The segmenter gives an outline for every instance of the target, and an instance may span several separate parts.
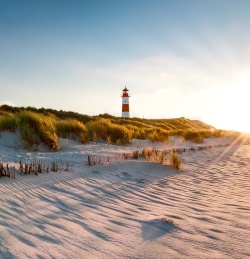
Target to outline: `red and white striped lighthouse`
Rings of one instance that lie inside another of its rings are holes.
[[[129,117],[129,99],[130,95],[128,93],[129,90],[128,90],[125,85],[125,88],[122,90],[123,92],[122,96],[121,94],[122,100],[122,117]]]

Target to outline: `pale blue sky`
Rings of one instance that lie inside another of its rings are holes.
[[[132,117],[160,118],[185,117],[192,119],[199,119],[220,128],[250,131],[250,123],[242,120],[250,109],[248,89],[250,82],[250,1],[210,0],[162,0],[149,1],[145,0],[82,1],[68,0],[0,0],[0,104],[6,103],[16,106],[29,106],[68,110],[91,115],[97,115],[104,112],[121,117],[121,91],[126,85],[130,92],[130,113]]]

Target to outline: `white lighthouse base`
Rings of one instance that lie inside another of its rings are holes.
[[[129,112],[122,112],[122,117],[129,118],[130,116],[129,117]]]

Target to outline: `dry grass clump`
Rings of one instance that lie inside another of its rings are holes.
[[[141,153],[141,157],[142,157],[148,161],[149,161],[150,154],[148,150],[147,149],[143,149]]]
[[[107,136],[106,141],[106,142],[109,146],[112,142],[111,136]]]
[[[113,123],[108,119],[99,119],[101,120],[91,121],[86,124],[86,125],[90,139],[96,142],[98,138],[99,139],[102,139],[106,141],[108,137],[109,139],[109,143],[114,142],[112,143],[121,144],[125,144],[130,143],[131,137],[131,132],[124,126]]]
[[[18,124],[20,131],[21,136],[25,143],[27,147],[31,147],[40,143],[40,141],[41,141],[47,145],[48,145],[50,149],[54,150],[58,150],[59,149],[59,145],[58,138],[56,134],[55,120],[50,117],[46,116],[36,113],[28,111],[24,111],[18,114]]]
[[[8,131],[15,132],[17,128],[17,124],[18,125],[16,116],[13,115],[13,114],[5,112],[0,112],[0,131],[4,131],[6,130]]]
[[[56,134],[62,137],[66,138],[70,137],[74,139],[79,139],[83,144],[90,140],[97,142],[100,138],[108,144],[114,143],[123,145],[129,143],[131,138],[140,139],[148,139],[152,141],[169,142],[169,136],[178,136],[183,137],[183,140],[189,140],[196,143],[202,143],[204,138],[213,137],[230,137],[235,139],[239,143],[244,143],[245,139],[241,137],[239,132],[235,132],[222,130],[218,130],[211,126],[196,120],[191,120],[184,118],[159,119],[125,118],[117,117],[107,114],[95,116],[82,115],[75,112],[58,111],[51,109],[28,107],[14,107],[7,105],[0,105],[0,131],[5,130],[14,131],[19,127],[23,138],[29,147],[33,143],[37,144],[41,141],[45,142],[51,149],[58,149],[58,142]],[[29,115],[30,119],[22,118]]]
[[[102,138],[100,139],[106,140],[109,135],[108,132],[109,124],[111,124],[110,120],[108,119],[99,119],[101,120],[91,121],[86,124],[88,134],[91,140],[95,142],[97,141],[97,138]]]
[[[151,153],[150,155],[152,155],[153,161],[153,162],[158,163],[164,164],[165,160],[165,156],[163,151],[158,150],[154,149]]]
[[[72,137],[70,138],[77,139],[77,138],[82,142],[80,143],[85,143],[89,140],[88,139],[87,129],[85,125],[79,121],[74,119],[68,119],[64,120],[56,121],[56,128],[58,136],[65,138]]]
[[[99,164],[101,164],[102,160],[102,157],[101,156],[93,155],[88,155],[88,163],[86,163],[90,166],[93,166]]]
[[[161,218],[163,222],[169,223],[173,225],[176,225],[175,221],[171,218],[169,216],[165,216]]]
[[[204,138],[208,138],[211,134],[213,132],[206,130],[200,130],[190,129],[192,130],[188,130],[180,131],[179,130],[178,135],[184,137],[185,140],[187,140],[191,141],[195,143],[203,143],[204,139]]]
[[[169,138],[169,132],[166,130],[159,128],[150,128],[152,129],[147,129],[146,131],[147,137],[150,141],[154,142],[157,141],[164,142],[168,142]]]
[[[199,132],[195,131],[191,131],[187,130],[188,131],[184,131],[182,134],[182,136],[183,136],[185,140],[189,140],[196,143],[202,143],[203,140],[200,135]]]
[[[170,154],[170,165],[174,167],[179,170],[183,169],[182,168],[182,163],[180,158],[177,153],[176,153],[172,151]]]
[[[219,138],[226,137],[227,136],[226,132],[222,130],[215,130],[213,131],[213,135],[215,138]]]
[[[182,168],[182,163],[181,159],[176,151],[172,150],[170,151],[169,149],[168,151],[146,148],[148,149],[144,149],[141,151],[136,151],[132,152],[131,158],[139,159],[137,158],[141,157],[149,161],[151,161],[155,163],[159,163],[163,165],[167,165],[168,164],[179,170],[183,169]],[[168,163],[167,158],[169,158],[169,162]]]
[[[112,139],[115,143],[126,144],[130,143],[131,139],[131,134],[129,130],[125,127],[120,125],[113,124],[111,128],[110,129],[110,135]]]
[[[123,125],[130,131],[131,135],[131,138],[144,140],[145,138],[146,140],[146,133],[144,129],[144,128],[139,127],[129,124],[127,125]]]

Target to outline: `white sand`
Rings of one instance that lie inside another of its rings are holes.
[[[102,144],[92,144],[82,145],[73,141],[61,140],[62,148],[60,152],[49,152],[43,147],[36,153],[18,148],[18,138],[13,134],[2,132],[0,140],[0,161],[17,167],[19,160],[30,161],[37,159],[47,159],[70,160],[70,172],[64,171],[25,175],[17,174],[16,179],[8,178],[0,178],[0,258],[245,258],[250,257],[250,145],[215,148],[196,152],[189,151],[180,155],[183,161],[184,170],[180,173],[170,166],[145,161],[141,158],[137,160],[111,159],[109,163],[96,165],[91,167],[87,165],[87,154],[102,154],[103,158],[121,153],[152,146],[160,149],[191,146],[190,142],[183,142],[174,138],[171,146],[160,143],[151,143],[147,141],[137,141],[125,147]],[[230,139],[207,139],[204,144],[230,143]],[[162,221],[163,216],[167,216],[174,220],[174,224]]]

